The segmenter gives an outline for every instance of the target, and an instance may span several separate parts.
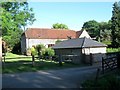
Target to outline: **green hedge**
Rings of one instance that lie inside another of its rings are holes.
[[[120,48],[107,48],[107,53],[114,52],[120,52]]]

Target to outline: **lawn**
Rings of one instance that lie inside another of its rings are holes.
[[[29,57],[25,56],[24,57],[20,55],[15,55],[10,53],[6,55],[9,55],[7,56],[6,57],[5,65],[3,62],[2,73],[13,73],[28,72],[32,72],[40,70],[46,70],[55,69],[53,70],[59,69],[70,68],[83,66],[85,65],[78,65],[70,63],[64,63],[63,61],[63,66],[60,66],[58,62],[53,61],[49,60],[41,60],[35,59],[35,65],[33,68],[32,63],[32,59],[29,55]],[[16,57],[18,56],[19,58]],[[15,58],[17,59],[12,59]]]
[[[91,79],[84,81],[86,82],[82,83],[82,87],[85,88],[86,88],[86,90],[100,89],[103,90],[119,90],[120,88],[120,69],[115,69],[117,70],[107,73],[101,77],[99,77],[97,81],[93,79],[89,80]]]

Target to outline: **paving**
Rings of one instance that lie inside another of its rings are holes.
[[[3,74],[2,77],[2,88],[79,88],[81,83],[85,80],[92,77],[95,78],[96,73],[97,69],[100,66],[94,65],[93,66],[89,66],[74,68],[65,69],[57,70],[46,70],[34,72],[28,72],[12,74]]]

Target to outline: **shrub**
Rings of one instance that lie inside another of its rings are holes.
[[[42,44],[39,44],[36,46],[36,50],[39,52],[46,47]]]
[[[42,50],[42,56],[44,57],[48,56],[49,57],[56,55],[55,54],[54,50],[51,48],[46,48]]]
[[[114,52],[120,52],[120,48],[107,48],[107,53]]]
[[[42,44],[38,44],[36,47],[36,49],[39,59],[41,58],[42,54],[41,53],[44,48],[45,50],[45,46]]]
[[[37,53],[37,52],[34,46],[33,48],[32,46],[31,50],[31,54],[35,56]]]

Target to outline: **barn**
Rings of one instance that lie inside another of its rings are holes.
[[[77,63],[81,63],[86,62],[84,63],[89,63],[91,59],[95,62],[96,61],[101,61],[102,57],[106,52],[106,49],[107,45],[101,43],[96,41],[89,38],[84,37],[82,38],[72,39],[66,40],[60,43],[59,43],[52,47],[55,51],[56,55],[58,55],[62,57],[62,60],[65,60],[69,58],[70,60],[69,56],[70,57],[72,58],[72,62]]]
[[[75,31],[73,30],[56,29],[40,28],[29,28],[22,34],[21,39],[21,53],[25,54],[29,48],[30,48],[34,45],[42,44],[46,47],[50,47],[56,44],[56,41],[59,40],[61,41],[66,40],[72,38],[79,38],[84,37],[91,38],[87,32],[86,31],[86,30]]]

